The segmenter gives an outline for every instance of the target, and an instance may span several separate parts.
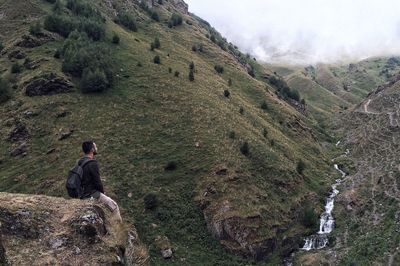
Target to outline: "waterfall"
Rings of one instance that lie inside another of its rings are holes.
[[[338,179],[334,182],[337,182],[331,186],[332,190],[328,198],[326,199],[325,210],[320,217],[320,225],[319,230],[317,233],[310,236],[304,239],[305,243],[302,249],[308,251],[314,249],[321,249],[327,246],[328,242],[328,235],[333,231],[335,221],[333,215],[332,217],[332,212],[334,208],[334,201],[335,197],[339,194],[339,190],[337,190],[337,186],[341,184],[343,178],[346,178],[346,173],[339,168],[337,164],[335,164],[334,167],[337,171],[341,173],[342,179]]]

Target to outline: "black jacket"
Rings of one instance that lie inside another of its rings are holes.
[[[81,198],[90,198],[93,193],[98,192],[104,193],[103,185],[100,178],[99,166],[98,161],[94,160],[90,162],[89,162],[84,166],[83,171],[82,182],[81,182],[83,189],[83,197]],[[84,157],[79,160],[79,164],[82,165],[83,162],[89,158],[85,157]]]

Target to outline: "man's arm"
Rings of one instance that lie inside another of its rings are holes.
[[[100,178],[100,175],[99,166],[97,162],[93,162],[95,163],[91,163],[91,171],[93,179],[93,184],[95,189],[98,191],[102,193],[104,193],[104,190],[102,182]]]

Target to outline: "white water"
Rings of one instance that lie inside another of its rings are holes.
[[[326,200],[325,211],[321,214],[320,219],[320,226],[319,231],[315,234],[305,238],[305,243],[302,249],[308,251],[314,249],[321,249],[327,246],[328,242],[328,235],[333,231],[335,221],[333,215],[332,217],[332,212],[334,208],[334,201],[335,197],[339,194],[339,190],[337,190],[337,186],[341,184],[343,178],[347,177],[345,173],[335,163],[334,168],[341,173],[342,179],[337,179],[335,184],[332,185],[332,190],[329,196]]]

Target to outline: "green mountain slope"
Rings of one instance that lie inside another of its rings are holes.
[[[0,22],[0,36],[4,47],[1,52],[0,69],[3,82],[9,83],[11,98],[0,105],[1,126],[0,191],[65,196],[64,185],[66,173],[80,155],[80,143],[87,138],[93,138],[100,148],[98,157],[107,193],[120,203],[125,219],[134,220],[140,237],[149,247],[151,263],[155,265],[246,265],[265,258],[271,264],[281,263],[281,259],[302,244],[302,236],[315,230],[316,218],[304,223],[304,214],[309,205],[314,213],[319,213],[322,198],[334,177],[327,154],[330,137],[314,129],[315,121],[299,112],[291,105],[274,94],[274,89],[263,81],[262,76],[270,71],[244,55],[225,40],[203,20],[187,13],[183,1],[159,1],[151,7],[132,1],[93,1],[89,8],[75,10],[65,5],[82,1],[58,1],[54,4],[40,0],[22,1],[0,0],[2,15]],[[51,13],[66,19],[52,31],[60,31],[60,25],[68,25],[89,34],[90,38],[84,38],[80,32],[67,38],[42,29],[40,34],[29,33],[29,26],[43,23]],[[155,243],[156,236],[168,236],[174,249],[173,259],[166,261],[161,257]],[[127,13],[134,19],[138,31],[129,30],[120,15]],[[82,89],[97,90],[104,87],[110,87],[100,93],[83,94]],[[194,81],[188,80],[192,61],[194,66]],[[160,48],[150,49],[156,38],[160,41]],[[120,38],[119,44],[113,43],[115,34]],[[160,64],[154,64],[155,56],[159,56]],[[79,72],[87,62],[86,70]]]

